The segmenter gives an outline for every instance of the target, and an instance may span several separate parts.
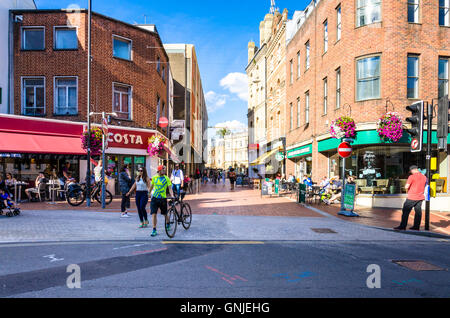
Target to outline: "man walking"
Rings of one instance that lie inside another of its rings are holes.
[[[159,166],[157,175],[153,176],[151,180],[151,185],[149,191],[152,195],[151,202],[151,211],[153,226],[153,230],[151,236],[154,237],[158,234],[156,229],[157,225],[157,212],[159,208],[161,211],[161,215],[167,217],[167,209],[168,211],[167,202],[167,192],[172,184],[170,180],[166,175],[166,170],[165,166]]]
[[[409,216],[413,207],[415,211],[414,225],[410,230],[420,231],[420,228],[422,216],[422,203],[425,199],[424,193],[427,182],[427,178],[419,171],[417,166],[411,166],[410,169],[411,176],[408,179],[406,186],[406,188],[408,195],[406,202],[404,203],[401,223],[399,227],[394,228],[394,230],[406,230],[407,225]]]
[[[179,164],[175,164],[175,167],[173,171],[172,172],[170,180],[171,180],[172,184],[172,188],[173,192],[176,197],[179,197],[181,189],[183,188],[184,184],[184,176],[183,172],[180,168]]]

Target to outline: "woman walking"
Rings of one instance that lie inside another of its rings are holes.
[[[148,194],[151,184],[151,180],[148,176],[146,168],[143,167],[138,169],[138,175],[135,182],[130,190],[127,194],[129,197],[136,189],[136,205],[138,210],[139,216],[141,223],[140,228],[144,228],[148,227],[149,222],[148,221],[148,217],[146,209],[146,206],[149,200]]]
[[[130,197],[127,195],[132,185],[132,181],[128,173],[128,166],[124,165],[121,170],[120,174],[119,175],[119,182],[120,192],[122,193],[121,210],[122,214],[121,217],[124,218],[128,218],[130,217],[127,212],[129,212],[126,210],[130,208]]]

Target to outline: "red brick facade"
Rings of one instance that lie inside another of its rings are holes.
[[[22,105],[22,78],[37,76],[45,78],[45,117],[66,120],[83,122],[87,121],[87,65],[88,43],[88,15],[86,10],[77,13],[73,13],[59,10],[40,10],[36,11],[16,11],[15,13],[23,16],[23,22],[14,25],[14,114],[19,115],[23,114]],[[160,112],[167,110],[167,100],[168,58],[158,34],[94,13],[92,17],[92,51],[91,112],[113,112],[113,82],[131,86],[131,120],[119,120],[122,126],[157,129],[157,97],[160,98]],[[54,83],[55,77],[66,76],[77,77],[78,85],[78,114],[69,116],[59,116],[54,114],[54,106],[55,94]],[[28,26],[45,26],[45,50],[39,51],[26,51],[21,49],[22,41],[21,28]],[[54,50],[54,27],[68,25],[77,26],[78,50]],[[132,61],[113,57],[113,35],[131,40]],[[92,117],[92,122],[100,122],[100,116]],[[158,56],[160,60],[160,73],[157,72],[157,60]],[[164,81],[162,76],[163,70],[166,72]]]
[[[450,28],[439,26],[439,15],[438,1],[430,0],[421,0],[419,23],[409,23],[407,16],[407,0],[382,0],[381,21],[356,28],[356,1],[330,0],[320,1],[289,43],[287,48],[286,79],[290,77],[290,60],[294,63],[294,83],[290,84],[287,79],[287,93],[286,102],[288,108],[291,102],[294,106],[294,129],[287,132],[287,147],[313,139],[313,177],[317,180],[328,173],[327,155],[317,152],[318,142],[316,138],[327,134],[332,121],[341,116],[351,114],[357,124],[370,123],[374,124],[386,111],[386,104],[389,99],[388,111],[400,112],[404,118],[410,115],[405,108],[417,99],[407,99],[407,54],[419,55],[419,89],[418,100],[430,101],[438,97],[438,65],[439,57],[450,57]],[[363,101],[356,101],[356,60],[371,55],[380,56],[380,65],[381,89],[380,98]],[[341,76],[341,107],[336,110],[336,71],[339,67]],[[305,125],[305,94],[308,90],[310,98],[310,125]],[[337,8],[341,6],[342,28],[341,39],[337,42]],[[310,68],[305,71],[305,44],[309,41],[311,50]],[[323,111],[324,98],[324,78],[328,79],[327,114]],[[324,53],[324,21],[328,21],[328,51]],[[301,112],[300,127],[297,128],[297,98],[300,98]],[[287,174],[294,173],[294,161],[287,160]],[[300,75],[297,79],[297,52],[301,55]],[[286,123],[290,123],[290,111],[286,111]]]

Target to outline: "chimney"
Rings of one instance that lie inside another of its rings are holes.
[[[254,58],[256,51],[256,47],[254,42],[249,42],[248,45],[248,63],[250,63],[250,61]]]

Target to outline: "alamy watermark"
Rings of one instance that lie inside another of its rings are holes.
[[[66,286],[70,289],[80,289],[81,287],[81,269],[79,265],[75,264],[70,264],[72,265],[68,265],[66,271],[67,273],[71,273],[68,277],[66,281]]]

